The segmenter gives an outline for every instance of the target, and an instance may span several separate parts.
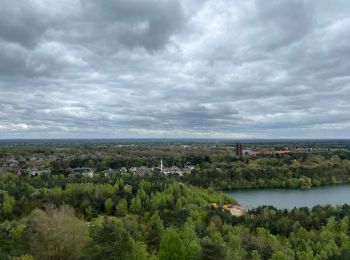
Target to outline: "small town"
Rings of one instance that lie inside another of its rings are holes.
[[[237,143],[233,146],[222,144],[199,145],[197,144],[153,144],[152,151],[150,145],[140,144],[101,145],[96,145],[88,147],[71,146],[56,148],[49,145],[41,147],[42,152],[29,153],[25,150],[22,154],[23,147],[30,148],[31,146],[24,145],[17,151],[13,153],[6,151],[16,149],[16,146],[10,148],[5,145],[0,146],[0,165],[0,173],[11,173],[19,175],[28,175],[32,176],[49,175],[58,168],[65,171],[66,175],[86,176],[91,177],[95,174],[101,174],[107,176],[130,173],[143,175],[158,172],[168,175],[174,175],[181,176],[185,174],[189,174],[196,169],[196,165],[192,165],[187,161],[183,167],[175,165],[164,165],[162,157],[158,155],[158,166],[152,158],[152,166],[142,165],[138,166],[120,162],[120,167],[111,168],[101,167],[94,167],[97,162],[105,159],[117,161],[120,156],[120,152],[125,151],[131,152],[136,149],[166,154],[166,149],[174,149],[182,153],[189,153],[204,150],[208,152],[215,151],[219,151],[223,153],[227,153],[231,156],[238,158],[245,157],[273,156],[294,153],[307,154],[346,150],[345,148],[326,148],[321,146],[307,147],[300,147],[295,145],[285,146],[277,146],[262,144],[248,144],[244,145]],[[77,161],[82,162],[74,168],[74,165]],[[135,164],[139,165],[139,161]]]

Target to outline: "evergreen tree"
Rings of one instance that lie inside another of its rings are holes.
[[[117,205],[115,211],[116,211],[116,215],[121,216],[125,216],[128,212],[128,205],[126,199],[121,199]]]
[[[126,260],[131,259],[135,255],[134,248],[134,242],[128,233],[124,228],[122,223],[119,219],[105,217],[101,223],[97,223],[92,225],[90,233],[91,240],[88,243],[85,250],[85,254],[83,259],[96,260],[104,259],[105,260]]]
[[[164,230],[163,222],[160,217],[157,211],[152,215],[148,228],[148,231],[146,237],[148,244],[149,248],[152,250],[158,250],[160,245],[161,237],[162,239],[162,234]]]
[[[168,228],[163,234],[163,235],[160,246],[159,255],[159,260],[182,260],[186,259],[186,254],[183,241],[182,240],[179,233],[176,229],[172,228]]]
[[[108,198],[105,202],[104,204],[106,213],[109,214],[111,214],[113,209],[113,202],[111,198]]]
[[[133,198],[130,205],[130,212],[131,212],[135,214],[141,213],[142,209],[142,205],[141,200],[139,197],[140,196],[137,196]]]

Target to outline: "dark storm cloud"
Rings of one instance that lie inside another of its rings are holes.
[[[104,1],[82,0],[31,0],[17,3],[7,0],[0,0],[0,137],[98,137],[161,136],[234,137],[238,138],[257,137],[291,137],[300,138],[335,137],[348,138],[350,127],[349,105],[350,91],[350,7],[347,1],[258,0],[242,1],[206,0],[108,0]]]

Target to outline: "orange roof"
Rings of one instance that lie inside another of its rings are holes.
[[[273,152],[276,154],[283,154],[290,153],[290,151],[286,150],[278,150]]]

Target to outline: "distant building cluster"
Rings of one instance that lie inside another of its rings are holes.
[[[246,156],[266,155],[275,154],[285,154],[293,152],[287,147],[274,147],[271,149],[257,149],[247,148],[243,148],[243,146],[241,143],[237,143],[235,146],[235,155],[239,157]],[[307,152],[311,152],[308,150],[298,150],[300,151]]]
[[[10,158],[4,161],[0,162],[0,173],[10,172],[16,174],[21,175],[26,175],[37,176],[41,175],[50,174],[51,170],[48,163],[52,158],[51,156],[41,156],[39,157],[33,156],[29,158]],[[30,162],[29,164],[27,163]]]
[[[64,154],[60,154],[55,156],[34,156],[26,158],[27,157],[19,157],[17,158],[13,156],[0,160],[0,174],[9,172],[10,173],[21,175],[38,176],[51,174],[51,164],[57,160],[68,160],[72,159]],[[165,167],[163,164],[163,160],[161,159],[159,167],[151,167],[145,166],[133,167],[125,168],[127,167],[122,167],[114,169],[109,169],[103,172],[101,172],[107,176],[130,173],[133,174],[138,174],[143,175],[150,174],[156,172],[160,172],[166,175],[177,175],[181,176],[184,174],[190,173],[196,168],[193,166],[187,166],[183,168],[176,166]],[[93,177],[95,174],[93,169],[88,167],[83,167],[69,168],[69,164],[65,171],[70,172],[69,176]]]
[[[71,170],[74,172],[72,173],[76,176],[91,177],[95,176],[94,175],[94,173],[92,169],[90,168],[75,168]]]
[[[187,166],[183,168],[180,168],[176,166],[166,167],[164,166],[163,161],[161,158],[159,167],[149,167],[145,166],[135,167],[125,168],[127,167],[121,167],[117,169],[110,169],[105,172],[105,175],[126,174],[128,173],[144,175],[146,174],[150,174],[154,172],[159,172],[164,174],[165,175],[176,175],[183,176],[183,174],[187,174],[192,172],[195,168],[194,166]]]
[[[293,147],[279,146],[263,147],[265,148],[259,147],[252,147],[248,148],[244,147],[241,143],[236,143],[235,146],[235,155],[238,157],[247,156],[268,155],[279,155],[291,153],[310,153],[317,152],[334,151],[338,149],[323,148],[319,148],[299,147]]]
[[[193,172],[196,167],[190,165],[199,165],[202,163],[191,159],[183,166],[168,164],[164,165],[162,158],[159,162],[159,166],[153,167],[142,165],[131,165],[117,162],[124,151],[140,149],[144,153],[156,148],[163,153],[174,149],[180,154],[192,154],[192,152],[187,150],[191,150],[195,153],[204,149],[208,152],[219,149],[225,151],[229,148],[238,157],[250,156],[281,155],[291,153],[303,153],[326,152],[340,150],[325,146],[315,147],[307,147],[307,144],[284,144],[264,143],[248,144],[236,143],[234,147],[223,144],[217,144],[205,143],[203,144],[193,144],[189,145],[183,144],[163,144],[155,148],[151,145],[145,146],[139,146],[135,144],[123,144],[110,146],[104,145],[100,145],[87,148],[75,149],[67,147],[53,146],[46,150],[39,150],[32,153],[27,152],[19,153],[9,153],[3,152],[0,156],[0,174],[5,173],[33,176],[48,175],[52,173],[73,176],[94,177],[96,169],[103,168],[95,163],[109,157],[113,158],[114,164],[108,164],[110,168],[102,171],[98,169],[98,174],[103,174],[106,176],[111,176],[121,174],[133,174],[146,175],[156,173],[160,173],[171,176],[172,175],[182,176]],[[110,150],[114,151],[112,156]],[[128,165],[128,167],[121,167]]]

